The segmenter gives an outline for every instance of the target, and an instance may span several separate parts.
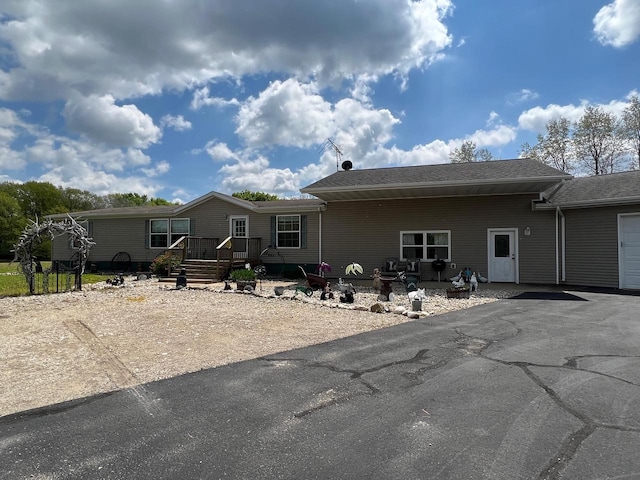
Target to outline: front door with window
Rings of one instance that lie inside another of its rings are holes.
[[[489,230],[489,280],[492,282],[517,282],[517,261],[516,234],[516,230]]]
[[[234,258],[246,258],[248,253],[247,249],[248,229],[249,228],[248,221],[248,217],[244,216],[230,217],[230,234],[233,238],[233,252]]]

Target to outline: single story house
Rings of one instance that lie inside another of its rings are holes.
[[[133,265],[144,267],[179,239],[186,236],[187,257],[215,260],[220,246],[231,237],[233,259],[266,265],[269,272],[296,271],[301,264],[309,271],[323,261],[333,266],[332,277],[344,276],[344,268],[353,261],[363,265],[365,278],[391,258],[401,264],[418,265],[421,280],[438,279],[438,272],[432,268],[434,260],[444,261],[443,279],[467,268],[480,273],[492,282],[581,285],[640,289],[640,171],[579,179],[529,158],[463,164],[449,164],[338,171],[300,190],[315,198],[258,202],[250,202],[213,191],[185,205],[96,210],[71,214],[86,223],[96,245],[90,252],[89,261],[104,270],[118,252],[127,252]],[[67,260],[73,255],[73,247],[62,237],[53,241],[52,259]]]

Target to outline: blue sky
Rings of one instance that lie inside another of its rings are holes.
[[[284,198],[299,195],[300,188],[336,171],[336,156],[321,147],[330,137],[357,169],[448,162],[448,153],[468,139],[500,158],[518,158],[523,142],[533,142],[548,121],[561,115],[575,121],[592,104],[618,115],[640,88],[640,0],[490,0],[481,2],[470,0],[313,0],[230,1],[216,0],[96,0],[43,2],[36,0],[5,0],[0,8],[0,181],[44,181],[97,193],[132,192],[185,202],[213,190],[228,193],[246,189],[271,192]]]

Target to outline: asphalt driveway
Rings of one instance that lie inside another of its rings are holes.
[[[507,300],[297,350],[149,384],[132,389],[0,418],[0,479],[403,479],[640,479],[640,297],[576,292],[569,294],[531,294],[528,298]]]

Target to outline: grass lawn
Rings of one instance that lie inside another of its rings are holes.
[[[0,297],[11,296],[27,295],[29,291],[25,277],[22,273],[19,263],[0,262]],[[82,278],[83,284],[88,284],[101,282],[106,280],[110,276],[97,274],[91,274],[85,273]],[[50,290],[55,292],[56,280],[54,275],[50,275],[49,280]],[[59,278],[60,288],[63,291],[66,280],[66,276],[61,274]],[[51,262],[42,262],[43,269],[51,268]]]

